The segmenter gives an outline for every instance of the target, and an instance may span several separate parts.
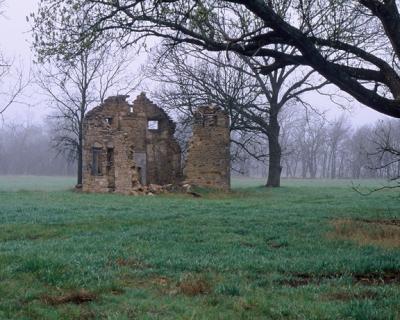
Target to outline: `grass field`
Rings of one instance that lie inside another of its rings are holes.
[[[227,194],[203,191],[203,198],[178,195],[132,197],[109,194],[83,194],[72,191],[73,179],[36,177],[0,177],[0,319],[364,319],[400,319],[400,190],[387,190],[365,197],[351,190],[351,181],[283,181],[283,188],[273,190],[261,187],[261,181],[236,180],[232,193]],[[362,185],[372,187],[378,182],[366,181]]]

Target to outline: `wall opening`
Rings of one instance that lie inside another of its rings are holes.
[[[134,161],[136,165],[137,172],[139,177],[139,180],[142,185],[146,185],[147,183],[147,154],[143,152],[136,152],[134,155]]]
[[[149,120],[148,122],[148,126],[147,126],[149,130],[158,130],[159,128],[159,121],[157,120]]]
[[[115,190],[115,179],[114,160],[114,149],[112,148],[107,148],[107,153],[106,157],[107,161],[107,172],[108,186],[111,190]]]
[[[102,150],[103,149],[94,147],[92,151],[92,175],[100,175],[102,174],[101,169],[101,154]]]
[[[112,148],[108,148],[107,151],[107,167],[111,168],[112,166],[113,168],[114,162],[114,149]]]

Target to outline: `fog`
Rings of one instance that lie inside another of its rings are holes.
[[[55,151],[51,149],[51,135],[47,127],[47,117],[51,110],[36,86],[32,83],[18,99],[18,101],[5,111],[0,122],[1,134],[0,147],[1,153],[0,174],[73,174],[73,167]],[[3,55],[13,60],[15,66],[27,74],[33,65],[33,54],[31,50],[30,27],[25,17],[36,9],[38,0],[20,1],[5,0],[4,15],[0,19],[0,45]],[[320,113],[325,113],[327,121],[332,123],[339,118],[345,118],[349,127],[347,135],[348,138],[357,132],[357,128],[366,126],[375,127],[378,119],[388,119],[383,115],[365,106],[361,106],[356,102],[351,102],[351,108],[344,110],[332,103],[329,98],[313,93],[308,97],[311,102]],[[149,91],[148,96],[152,97],[152,90],[156,90],[155,85],[148,82],[131,94],[132,98],[143,89]],[[136,68],[146,61],[146,55],[142,52],[136,59]],[[265,167],[259,170],[255,169],[255,175],[264,176]],[[285,176],[297,176],[297,173],[284,171]],[[243,164],[236,162],[235,167],[237,172]],[[13,156],[20,159],[21,163],[12,161]],[[16,80],[11,76],[7,81],[11,83]],[[28,161],[32,165],[28,166],[24,161]],[[257,162],[250,165],[257,167]],[[298,175],[306,175],[304,172]],[[347,177],[352,175],[346,173]],[[299,110],[299,114],[304,111]]]

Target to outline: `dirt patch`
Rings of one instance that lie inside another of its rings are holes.
[[[157,277],[152,279],[151,281],[152,283],[157,285],[160,286],[165,287],[170,285],[171,281],[169,278],[165,277],[160,276],[162,277]]]
[[[359,221],[359,222],[376,224],[387,225],[395,226],[400,227],[400,219],[384,219],[380,220],[374,219],[369,220],[367,219],[355,219],[355,221]]]
[[[329,300],[347,301],[354,300],[370,300],[377,299],[379,295],[375,292],[371,291],[367,290],[369,291],[357,292],[348,292],[344,291],[340,292],[336,292],[331,294],[326,295],[325,298]]]
[[[313,279],[309,278],[310,279],[304,278],[292,278],[290,279],[286,279],[278,281],[278,284],[285,286],[289,286],[295,288],[302,286],[305,286],[313,283],[314,282]]]
[[[272,242],[268,242],[270,243],[267,243],[270,248],[275,249],[284,248],[288,246],[287,243]]]
[[[180,293],[190,296],[194,296],[202,294],[207,294],[211,292],[211,287],[209,283],[203,279],[188,278],[181,281],[177,284],[177,287]]]
[[[52,305],[58,305],[71,303],[79,305],[80,304],[87,303],[93,301],[97,299],[97,296],[93,293],[89,292],[85,290],[82,290],[78,291],[72,292],[59,296],[52,296],[46,295],[42,297],[42,301],[47,304]]]
[[[374,272],[366,273],[355,274],[354,277],[355,281],[358,283],[366,285],[377,285],[396,284],[400,284],[400,272],[396,270],[389,270],[381,273]]]
[[[109,292],[113,295],[117,295],[116,296],[124,294],[125,292],[123,289],[119,288],[115,288],[113,289]]]
[[[400,220],[394,219],[371,220],[359,219],[339,219],[332,222],[334,230],[328,234],[328,238],[335,239],[350,240],[362,245],[373,245],[388,248],[400,248]]]
[[[381,285],[400,284],[400,271],[396,270],[387,270],[380,272],[374,272],[362,273],[348,274],[348,277],[352,278],[352,282],[363,285]],[[345,274],[337,273],[328,274],[324,275],[316,275],[304,273],[292,273],[290,278],[278,281],[278,284],[295,288],[312,284],[317,285],[324,281],[329,280],[333,280],[338,279],[346,275]]]
[[[321,275],[317,276],[312,274],[302,273],[291,273],[289,279],[283,279],[278,281],[279,285],[289,286],[295,288],[308,285],[313,284],[319,285],[323,280],[328,279],[332,279],[338,277],[338,275]]]

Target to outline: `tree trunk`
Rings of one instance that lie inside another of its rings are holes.
[[[322,178],[326,178],[326,168],[327,156],[327,152],[324,152],[322,164]]]
[[[331,163],[331,179],[335,179],[336,177],[336,155],[333,151],[331,159],[332,162]]]
[[[77,185],[82,185],[83,179],[83,158],[82,149],[82,145],[81,143],[78,147],[77,168]]]
[[[269,151],[269,164],[268,177],[266,187],[280,187],[280,182],[282,169],[281,162],[281,147],[279,141],[280,128],[277,117],[277,114],[271,114],[270,119],[270,128],[268,137]]]
[[[77,159],[78,163],[77,164],[77,186],[82,186],[83,180],[83,126],[84,112],[84,108],[81,108],[81,120],[79,124],[78,142],[77,151]]]

